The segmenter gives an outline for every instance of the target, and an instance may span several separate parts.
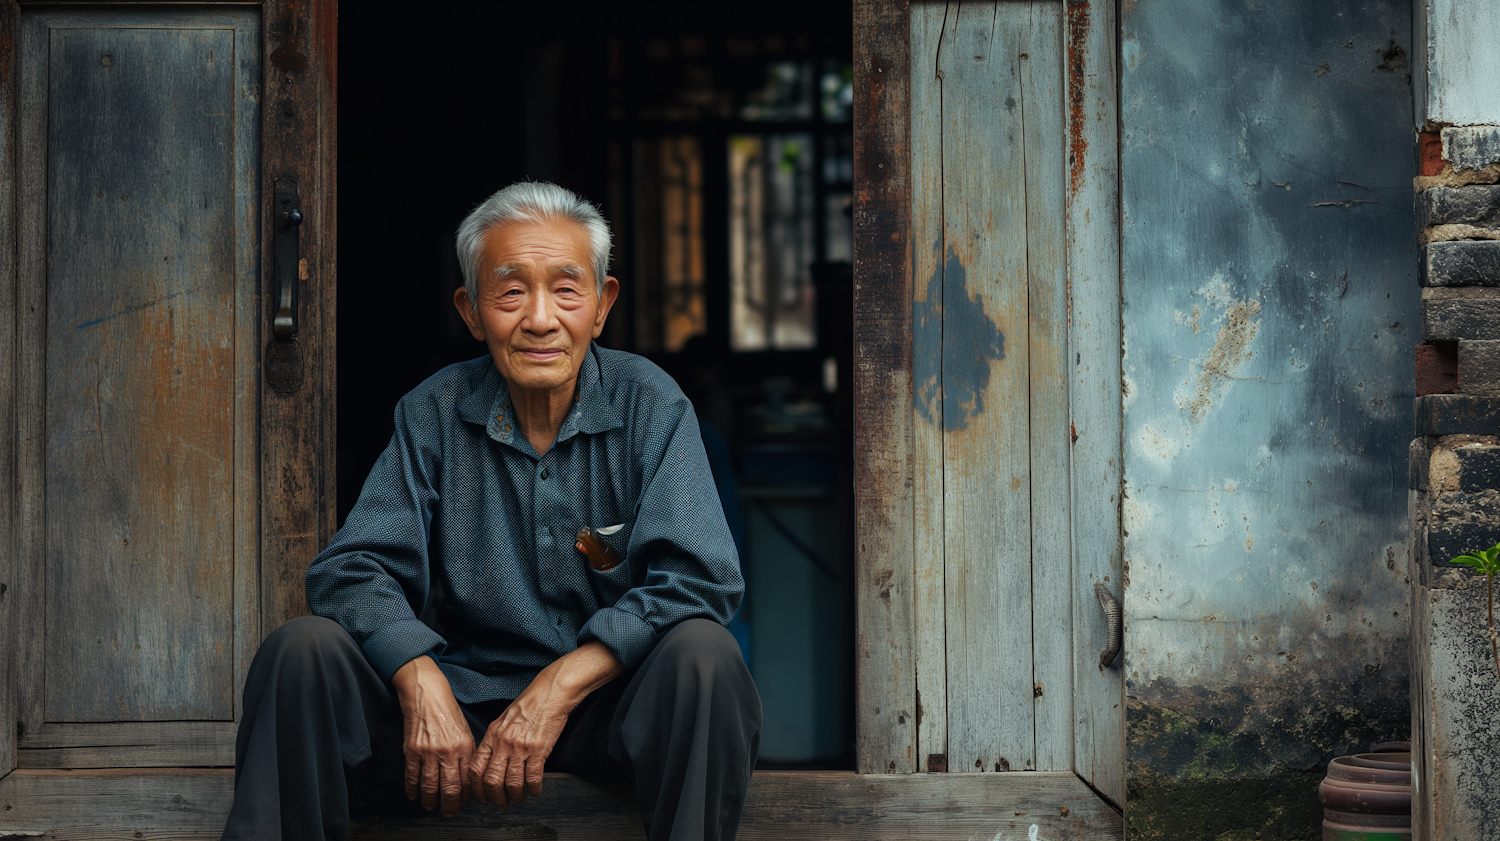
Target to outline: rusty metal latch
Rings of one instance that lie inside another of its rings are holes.
[[[1108,668],[1120,653],[1122,646],[1122,611],[1121,606],[1104,583],[1096,581],[1094,585],[1095,593],[1103,611],[1107,629],[1106,646],[1100,655],[1100,668]]]
[[[300,254],[300,226],[303,220],[296,180],[278,178],[275,183],[273,248],[274,312],[272,327],[273,337],[279,341],[289,341],[298,333],[298,281],[306,279],[306,264]]]

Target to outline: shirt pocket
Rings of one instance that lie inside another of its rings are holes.
[[[627,592],[633,587],[632,563],[627,553],[633,523],[627,522],[611,534],[600,534],[599,537],[624,559],[616,567],[604,572],[597,571],[585,560],[585,564],[592,589],[602,607],[612,606]]]

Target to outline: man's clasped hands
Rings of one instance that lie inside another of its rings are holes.
[[[419,656],[398,669],[391,680],[403,713],[406,796],[430,810],[440,806],[443,817],[450,817],[473,796],[502,809],[541,793],[544,766],[574,709],[591,693],[625,671],[612,654],[599,641],[590,641],[548,665],[490,726],[476,748],[471,730],[445,676],[429,656]]]

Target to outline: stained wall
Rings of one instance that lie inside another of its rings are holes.
[[[1408,623],[1406,599],[1406,449],[1412,435],[1412,345],[1418,341],[1412,182],[1415,171],[1410,61],[1412,7],[1402,0],[1308,3],[1291,0],[1125,0],[1121,9],[1121,124],[1124,406],[1129,823],[1133,837],[1320,838],[1316,787],[1328,759],[1408,734]]]

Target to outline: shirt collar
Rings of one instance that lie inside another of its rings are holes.
[[[603,382],[603,373],[597,357],[597,345],[591,342],[579,373],[579,383],[574,404],[559,430],[556,443],[560,443],[578,434],[596,434],[622,427],[624,423]],[[458,406],[458,415],[465,421],[486,427],[488,437],[534,455],[534,451],[517,427],[507,384],[492,363],[487,369],[485,377]]]

